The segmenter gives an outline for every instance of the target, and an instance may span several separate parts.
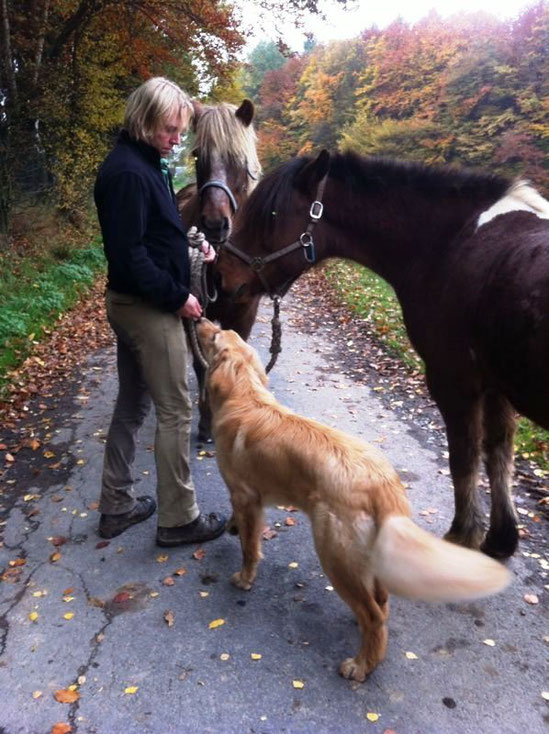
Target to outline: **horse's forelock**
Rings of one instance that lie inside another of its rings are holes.
[[[236,116],[237,106],[229,103],[222,103],[218,105],[205,107],[197,122],[196,128],[195,147],[201,150],[202,155],[207,156],[217,153],[221,158],[229,163],[247,167],[248,171],[258,180],[261,173],[261,166],[257,155],[256,144],[257,138],[252,124],[245,126]],[[255,186],[256,182],[250,177],[250,190]]]

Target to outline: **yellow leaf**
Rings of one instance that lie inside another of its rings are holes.
[[[250,656],[252,660],[259,660],[262,658],[262,654],[256,653],[251,653]]]
[[[372,712],[368,712],[366,716],[367,720],[371,722],[376,722],[380,718],[380,714]]]
[[[52,562],[56,562],[61,558],[61,554],[58,552],[54,552],[50,557],[50,561]]]
[[[63,601],[67,603],[72,601],[75,598],[72,596],[64,596],[63,599]]]
[[[220,658],[222,661],[226,661],[230,659],[230,655],[227,653],[223,653],[220,656]]]
[[[135,694],[137,691],[139,687],[137,686],[129,686],[125,688],[124,693],[127,694]]]
[[[225,620],[223,619],[216,619],[209,623],[209,629],[214,629],[221,626],[225,624]]]
[[[293,680],[292,684],[295,689],[303,689],[305,684],[304,683],[302,680],[296,679],[297,680]]]
[[[416,654],[412,652],[406,652],[405,655],[407,659],[413,660],[417,660],[418,658]]]
[[[209,596],[209,592],[205,591],[199,591],[199,595],[203,598],[205,598]]]
[[[156,561],[159,563],[163,563],[167,561],[169,557],[168,555],[162,554],[158,556],[157,555]]]
[[[45,451],[43,455],[45,458],[50,459],[55,457],[55,453],[51,451],[47,450],[48,451]]]
[[[288,567],[293,569],[298,567],[298,563],[296,562],[290,562],[288,565]]]
[[[74,616],[74,612],[68,612],[63,615],[63,618],[67,620],[71,620]]]
[[[150,595],[151,598],[155,598],[159,596],[159,592],[151,592]]]
[[[495,642],[493,639],[485,639],[484,641],[483,639],[483,644],[484,644],[488,646],[494,647],[496,643]]]
[[[39,690],[35,690],[32,695],[33,699],[37,699],[41,697],[43,694],[43,692]]]
[[[39,616],[37,612],[35,611],[34,611],[29,614],[29,620],[33,622],[37,620]]]

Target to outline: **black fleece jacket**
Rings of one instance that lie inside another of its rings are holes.
[[[108,262],[108,287],[117,292],[139,296],[160,310],[174,312],[185,303],[189,295],[190,271],[186,230],[179,217],[172,187],[168,190],[160,166],[160,156],[157,150],[145,143],[132,141],[127,132],[123,129],[114,147],[100,167],[95,184],[94,196],[103,238],[105,254]]]

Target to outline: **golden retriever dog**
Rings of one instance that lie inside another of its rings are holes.
[[[481,553],[454,545],[425,532],[410,519],[410,507],[398,475],[386,458],[374,447],[345,433],[296,414],[279,403],[266,388],[267,377],[256,352],[233,331],[224,331],[204,318],[196,324],[199,341],[209,365],[207,383],[219,469],[229,489],[243,556],[242,568],[231,579],[236,586],[248,591],[254,582],[261,553],[264,505],[294,505],[309,515],[318,558],[333,587],[356,615],[362,638],[357,656],[345,659],[339,667],[342,677],[362,681],[384,658],[387,644],[388,594],[435,602],[470,600],[498,592],[511,581],[506,567]]]

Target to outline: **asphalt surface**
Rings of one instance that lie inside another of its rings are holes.
[[[107,734],[203,732],[224,733],[393,732],[397,734],[542,732],[549,721],[547,668],[546,549],[539,523],[509,564],[515,581],[502,595],[473,603],[432,605],[392,598],[387,658],[362,685],[342,679],[336,669],[343,658],[356,653],[359,635],[352,613],[330,587],[318,564],[306,516],[286,508],[272,508],[265,513],[269,530],[258,578],[252,592],[239,591],[228,582],[240,561],[239,539],[226,535],[208,544],[166,550],[156,547],[154,516],[106,544],[97,536],[97,503],[104,443],[116,390],[114,350],[94,353],[47,423],[48,451],[23,451],[1,481],[0,614],[0,733],[46,734],[59,721],[71,726],[73,732]],[[367,378],[356,381],[346,369],[342,344],[325,329],[305,328],[298,296],[284,302],[283,351],[271,375],[271,387],[280,401],[303,414],[329,423],[381,446],[407,483],[416,521],[439,536],[448,528],[454,507],[442,435],[419,422],[403,423]],[[230,511],[229,498],[217,471],[213,446],[198,447],[193,434],[193,470],[202,511]],[[151,416],[142,431],[136,462],[137,493],[154,493],[153,420]],[[250,340],[267,362],[270,313],[265,305]],[[79,697],[72,703],[59,703],[54,694],[71,688]],[[536,522],[535,507],[524,506],[525,521]]]

